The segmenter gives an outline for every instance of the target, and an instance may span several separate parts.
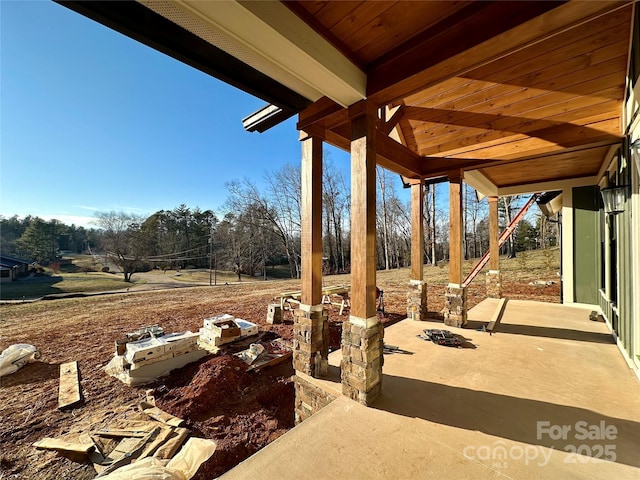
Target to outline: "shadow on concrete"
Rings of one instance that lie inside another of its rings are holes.
[[[492,436],[573,453],[577,451],[586,457],[593,457],[588,461],[608,460],[640,468],[640,423],[624,419],[607,416],[586,409],[475,390],[384,374],[383,379],[383,395],[373,404],[374,408],[395,414],[473,431],[479,431]],[[568,428],[566,435],[556,439],[540,428],[537,422],[544,422],[548,427],[556,426]],[[564,461],[585,462],[585,458],[570,456]],[[592,431],[593,437],[582,439],[581,435],[585,429]],[[498,440],[488,447],[495,447],[500,444]],[[609,439],[604,436],[608,427]],[[616,433],[612,436],[611,431],[614,427]],[[607,455],[604,449],[610,445]]]
[[[607,333],[590,332],[570,329],[547,327],[501,323],[493,334],[510,334],[532,336],[569,340],[608,344],[614,344],[615,342],[612,336]]]

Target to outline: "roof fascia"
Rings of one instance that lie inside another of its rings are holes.
[[[239,59],[261,71],[264,60],[271,65],[269,72],[262,72],[295,90],[294,85],[289,85],[289,78],[293,77],[317,92],[315,97],[304,95],[314,101],[325,95],[344,107],[366,98],[366,74],[281,2],[274,1],[264,2],[226,0],[222,2],[181,1],[173,3],[198,15],[204,20],[245,48],[236,52]],[[228,48],[218,44],[223,49]]]

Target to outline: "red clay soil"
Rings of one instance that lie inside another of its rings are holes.
[[[154,390],[157,404],[160,408],[180,418],[188,419],[187,426],[197,436],[214,439],[217,444],[216,451],[210,460],[201,466],[195,479],[206,479],[216,478],[281,435],[294,426],[294,389],[290,378],[294,372],[289,362],[258,372],[246,373],[247,365],[232,354],[205,359],[173,373],[166,383]]]

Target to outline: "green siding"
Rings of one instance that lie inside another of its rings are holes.
[[[599,280],[600,249],[599,238],[599,188],[595,186],[573,188],[574,232],[574,298],[577,303],[598,304],[599,300],[598,284]]]

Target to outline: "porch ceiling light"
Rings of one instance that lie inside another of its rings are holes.
[[[616,214],[624,212],[624,205],[627,187],[625,186],[611,186],[613,187],[608,187],[601,190],[604,206],[604,210],[606,214]]]

